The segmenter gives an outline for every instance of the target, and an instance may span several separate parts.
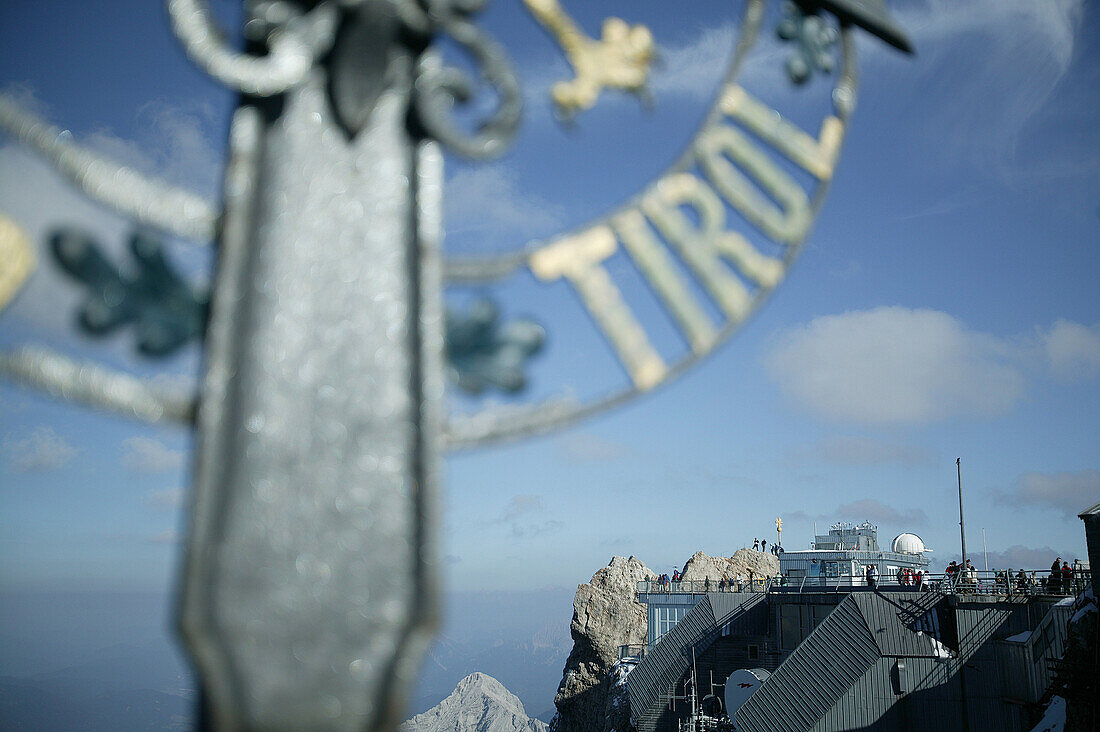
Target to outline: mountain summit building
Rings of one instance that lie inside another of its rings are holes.
[[[990,572],[963,577],[937,575],[921,588],[897,582],[898,569],[927,570],[926,548],[916,535],[900,534],[886,552],[879,548],[874,526],[837,524],[808,551],[784,552],[780,561],[782,577],[718,588],[716,583],[639,583],[638,599],[648,605],[650,634],[645,652],[627,677],[630,714],[638,732],[672,732],[709,729],[787,732],[838,730],[936,730],[947,732],[991,729],[1019,732],[1029,731],[1067,646],[1068,622],[1091,599],[1085,563],[1070,582],[1007,578]],[[862,571],[870,563],[880,564],[879,587],[868,587]]]
[[[813,549],[781,552],[780,557],[780,575],[790,583],[796,583],[808,578],[807,584],[856,586],[866,584],[865,573],[868,565],[876,564],[881,581],[889,581],[901,569],[908,569],[914,573],[928,570],[929,560],[923,556],[928,550],[917,535],[903,532],[893,540],[890,551],[881,550],[878,543],[876,526],[866,522],[857,526],[847,523],[835,523],[826,535],[816,535]]]

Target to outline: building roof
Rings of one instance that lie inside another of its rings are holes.
[[[1100,515],[1100,502],[1099,502],[1081,512],[1078,516],[1083,519],[1088,516]]]
[[[736,713],[738,726],[756,730],[792,732],[809,729],[828,712],[845,692],[858,681],[879,657],[940,657],[933,638],[909,629],[936,602],[937,594],[898,592],[850,593],[785,660]]]

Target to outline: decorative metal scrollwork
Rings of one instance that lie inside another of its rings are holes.
[[[314,7],[307,12],[297,3],[286,0],[253,0],[249,5],[249,20],[245,32],[249,39],[263,43],[267,49],[267,56],[255,56],[235,51],[224,42],[225,34],[215,25],[205,0],[168,0],[167,7],[173,30],[189,57],[213,78],[238,91],[257,96],[268,96],[281,93],[300,83],[310,71],[316,60],[330,49],[335,37],[338,12],[335,2],[308,3]]]
[[[191,340],[201,338],[205,332],[209,297],[204,293],[199,293],[172,270],[160,242],[136,232],[129,242],[135,266],[132,274],[128,274],[104,256],[98,244],[88,236],[75,230],[63,229],[50,236],[51,251],[58,263],[70,276],[84,284],[90,293],[79,314],[79,324],[92,335],[107,335],[126,325],[134,325],[138,350],[145,355],[164,356],[174,352]]]
[[[519,83],[503,48],[469,20],[468,16],[483,5],[483,0],[428,0],[427,9],[420,14],[412,3],[398,3],[404,10],[401,16],[415,28],[445,33],[466,50],[480,67],[483,81],[497,93],[498,101],[495,111],[472,132],[465,131],[456,124],[451,114],[455,102],[468,102],[474,96],[474,85],[464,72],[444,64],[440,56],[432,51],[424,52],[418,65],[414,103],[420,122],[428,134],[438,140],[454,152],[470,158],[487,158],[501,154],[511,142],[519,125],[522,109],[522,97]]]
[[[796,46],[786,63],[786,70],[791,81],[797,84],[804,84],[815,70],[827,74],[832,72],[835,66],[834,55],[839,37],[837,29],[829,25],[822,16],[815,12],[808,12],[801,6],[793,2],[785,2],[783,8],[784,16],[777,29],[777,34],[780,39],[795,42]]]
[[[489,299],[478,300],[465,314],[448,309],[446,321],[446,355],[452,380],[462,389],[473,394],[481,393],[489,385],[507,392],[517,392],[525,387],[527,379],[524,371],[527,361],[542,349],[546,339],[545,329],[533,320],[519,319],[501,325],[498,307]]]

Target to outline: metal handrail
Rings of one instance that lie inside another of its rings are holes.
[[[1024,578],[1019,578],[1019,571],[973,570],[963,572],[947,573],[925,573],[919,586],[913,578],[909,583],[899,582],[897,577],[878,576],[876,586],[881,589],[938,591],[949,594],[1077,596],[1090,584],[1091,570],[1075,569],[1072,576],[1052,578],[1050,570],[1023,570]],[[663,582],[644,580],[637,583],[638,594],[701,594],[717,592],[805,592],[824,591],[836,593],[869,586],[866,578],[859,575],[840,575],[833,577],[754,577],[751,583],[746,579],[739,582],[735,579],[723,583],[713,580],[687,580]]]
[[[643,580],[638,582],[636,590],[639,594],[703,594],[711,592],[767,592],[773,577],[753,577],[752,582],[743,579],[739,584],[736,579],[730,580],[726,584],[722,584],[717,580],[683,580],[675,582],[659,582],[655,580]]]

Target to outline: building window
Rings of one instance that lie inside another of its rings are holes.
[[[760,652],[759,645],[751,644],[747,646],[747,656],[749,660],[759,660],[760,656]]]
[[[654,608],[654,630],[653,642],[655,643],[675,626],[684,616],[690,608],[689,606],[658,606]]]

